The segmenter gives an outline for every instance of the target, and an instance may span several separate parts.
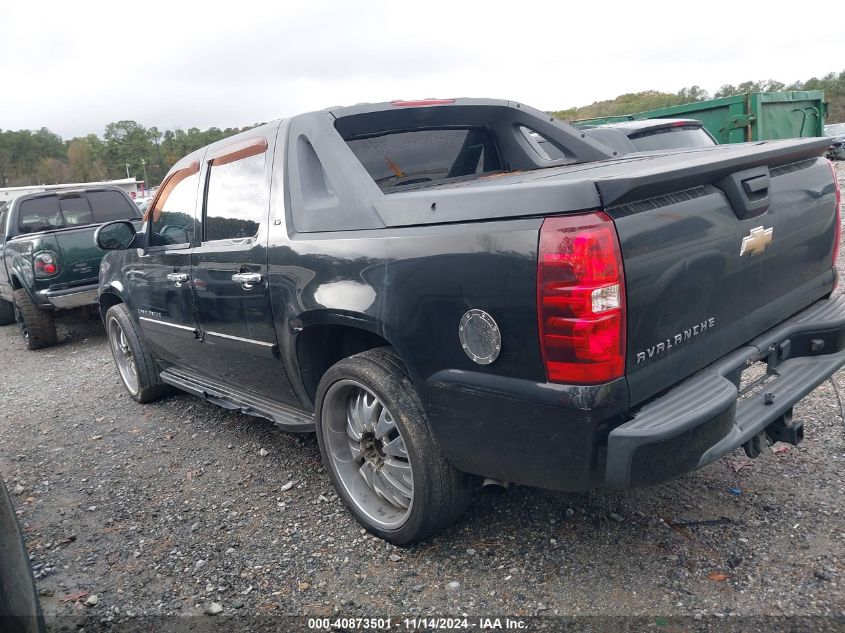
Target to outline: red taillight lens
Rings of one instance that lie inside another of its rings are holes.
[[[38,278],[51,277],[59,272],[57,256],[53,253],[49,251],[43,251],[33,255],[33,261],[34,275]]]
[[[829,162],[832,172],[835,190],[835,237],[832,262],[834,267],[836,267],[839,252],[841,237],[841,189],[835,164],[831,160]]]
[[[623,270],[619,243],[612,220],[603,211],[587,214],[553,217],[544,220],[540,233],[538,260],[537,298],[540,342],[547,378],[551,382],[586,384],[606,382],[624,375],[625,357],[625,315]]]

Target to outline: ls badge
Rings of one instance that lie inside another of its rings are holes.
[[[764,229],[764,227],[761,226],[751,229],[749,236],[743,238],[740,253],[740,257],[749,252],[752,257],[763,252],[769,243],[771,243],[773,234],[773,228]]]

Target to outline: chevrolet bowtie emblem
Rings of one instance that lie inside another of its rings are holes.
[[[762,226],[751,229],[749,236],[743,238],[740,253],[740,257],[748,253],[752,256],[757,255],[763,252],[767,246],[772,240],[773,228],[764,229]]]

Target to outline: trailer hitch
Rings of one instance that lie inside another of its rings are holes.
[[[803,422],[793,420],[793,409],[791,408],[768,426],[764,431],[757,434],[743,444],[743,449],[749,458],[755,459],[761,455],[763,448],[776,442],[783,442],[797,446],[803,439]]]
[[[799,421],[793,420],[793,409],[791,408],[777,419],[765,429],[765,433],[771,442],[771,443],[782,442],[797,446],[804,438],[803,422]]]

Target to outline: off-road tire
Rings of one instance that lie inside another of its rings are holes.
[[[145,403],[159,399],[174,392],[174,388],[161,382],[155,360],[144,341],[139,335],[134,323],[125,304],[119,303],[108,309],[104,319],[113,357],[115,356],[114,348],[111,344],[112,331],[109,326],[111,318],[116,320],[123,331],[132,354],[137,371],[137,376],[139,385],[136,394],[132,392],[121,377],[122,382],[133,399],[140,403]],[[116,366],[119,359],[115,358]],[[119,376],[121,371],[117,368]]]
[[[12,302],[7,301],[0,299],[0,326],[7,325],[15,323],[15,317],[14,306]]]
[[[57,344],[57,333],[53,315],[51,312],[39,308],[33,302],[25,289],[16,289],[13,293],[15,318],[19,325],[28,350],[36,350]]]
[[[401,360],[391,348],[379,348],[355,355],[340,361],[331,367],[322,378],[317,390],[315,415],[317,435],[323,463],[340,498],[358,521],[371,533],[395,545],[404,546],[423,540],[450,525],[467,509],[478,478],[458,470],[451,465],[433,436],[417,393]],[[394,529],[386,530],[372,524],[358,508],[339,481],[328,453],[324,433],[324,397],[334,383],[350,379],[356,381],[371,391],[391,413],[405,442],[413,476],[413,500],[409,514],[402,525]]]

